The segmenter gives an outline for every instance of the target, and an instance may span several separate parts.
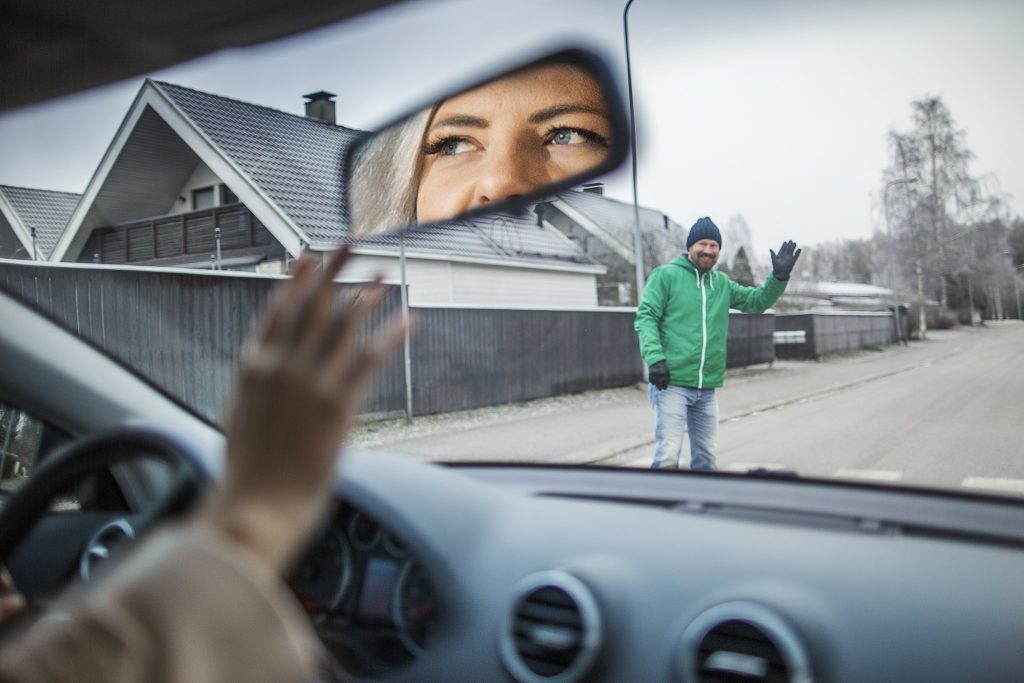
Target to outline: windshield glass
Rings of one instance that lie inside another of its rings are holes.
[[[322,255],[361,234],[341,287],[382,274],[391,291],[383,312],[407,307],[417,324],[404,349],[381,373],[352,442],[437,462],[490,461],[763,473],[1024,496],[1023,422],[1024,170],[1015,155],[1024,147],[1024,100],[1018,87],[1024,5],[1013,0],[827,3],[805,1],[504,3],[467,1],[402,4],[285,41],[217,54],[106,87],[0,113],[0,282],[111,353],[208,419],[220,421],[238,348],[268,293],[304,249]],[[513,91],[523,76],[464,92],[465,85],[524,66],[540,54],[580,45],[595,50],[619,83],[608,99],[634,115],[636,154],[616,170],[530,204],[523,213],[485,213],[486,203],[521,194],[598,166],[605,157],[608,114],[598,85],[561,63],[543,69],[543,93],[523,105]],[[400,237],[350,226],[343,159],[362,137],[410,114],[418,124],[405,173],[369,184],[370,202],[388,203],[390,219],[423,224]],[[479,170],[507,152],[496,177]]]

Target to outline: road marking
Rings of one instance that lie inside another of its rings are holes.
[[[1008,491],[1016,493],[1024,493],[1024,479],[997,478],[983,477],[967,477],[962,481],[961,486],[967,488],[975,488],[1004,491]]]
[[[898,481],[902,476],[902,472],[897,471],[858,469],[839,469],[833,476],[839,478],[844,478],[863,479],[879,481]]]
[[[773,470],[788,469],[787,465],[776,463],[758,463],[736,462],[728,465],[721,469],[725,471],[740,472],[745,473],[755,469]]]

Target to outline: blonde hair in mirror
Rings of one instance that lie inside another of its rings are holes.
[[[430,107],[411,116],[405,120],[378,133],[360,151],[353,165],[349,191],[351,226],[351,234],[356,238],[410,226],[416,222],[415,209],[421,162],[423,137],[435,107]]]

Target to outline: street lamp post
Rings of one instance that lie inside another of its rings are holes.
[[[916,182],[918,178],[901,178],[887,182],[883,191],[883,211],[889,245],[888,254],[888,259],[892,304],[895,319],[897,342],[901,342],[903,338],[902,334],[899,308],[896,296],[895,267],[894,255],[895,247],[890,225],[888,195],[889,190],[894,186]],[[925,334],[922,326],[922,339]]]
[[[634,0],[628,0],[625,6],[623,14],[623,23],[627,76],[627,86],[630,121],[630,132],[632,171],[632,182],[634,213],[634,249],[636,292],[636,299],[638,306],[643,288],[645,278],[644,274],[643,257],[638,198],[637,167],[637,141],[634,102],[632,86],[628,23],[628,12]]]

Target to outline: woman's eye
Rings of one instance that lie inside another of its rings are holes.
[[[548,144],[561,145],[574,145],[588,143],[594,143],[603,145],[607,145],[606,141],[601,135],[589,130],[577,128],[564,127],[552,130],[548,135]]]
[[[461,137],[446,137],[428,144],[425,150],[426,154],[431,155],[452,156],[472,151],[476,148],[469,139]]]

